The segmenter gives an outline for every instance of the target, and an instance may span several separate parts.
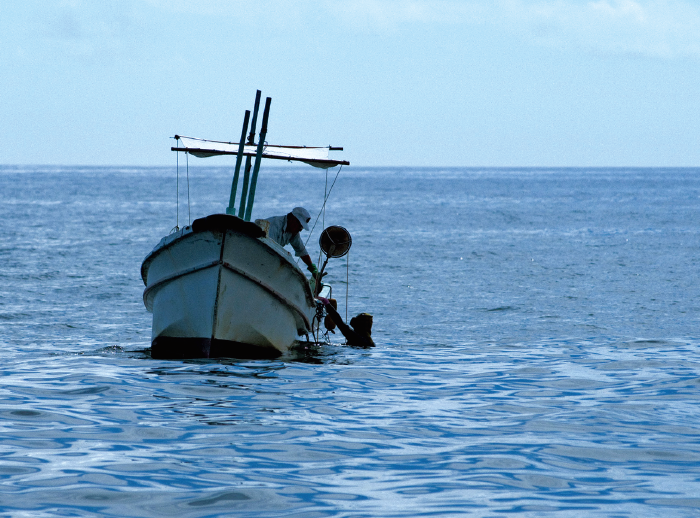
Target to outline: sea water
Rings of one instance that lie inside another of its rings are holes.
[[[167,517],[233,516],[374,517],[441,516],[700,516],[700,396],[699,327],[700,169],[439,169],[346,167],[325,172],[309,168],[262,168],[253,218],[284,214],[299,204],[310,209],[315,225],[307,245],[317,263],[319,230],[331,224],[347,227],[354,241],[349,256],[329,261],[327,268],[341,315],[374,314],[374,350],[344,347],[340,335],[330,335],[331,344],[306,348],[276,360],[154,361],[149,355],[151,317],[142,304],[141,261],[164,235],[196,218],[226,210],[232,167],[174,168],[16,167],[0,167],[0,394],[0,508],[2,516]]]

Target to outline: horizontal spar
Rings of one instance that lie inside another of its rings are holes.
[[[292,161],[298,161],[306,163],[310,165],[316,165],[320,167],[333,167],[339,165],[350,165],[349,161],[345,161],[328,159],[297,158],[263,153],[262,158]],[[237,155],[237,152],[222,151],[214,152],[208,150],[189,148],[180,148],[172,147],[171,150],[174,151],[186,152],[201,158],[224,155]],[[255,156],[255,153],[250,153],[244,152],[243,156]]]
[[[334,159],[329,157],[329,151],[342,151],[343,147],[314,147],[294,146],[264,145],[262,158],[303,162],[313,166],[324,168],[333,167],[339,165],[349,165],[348,161]],[[240,143],[213,141],[189,137],[175,136],[185,145],[181,147],[171,147],[172,151],[186,152],[201,158],[222,155],[238,155]],[[250,157],[257,156],[257,145],[244,145],[242,155]]]

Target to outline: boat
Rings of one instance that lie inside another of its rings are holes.
[[[250,222],[260,164],[263,158],[306,163],[315,167],[327,168],[350,163],[330,158],[329,152],[343,150],[337,147],[272,146],[265,142],[271,99],[266,99],[259,139],[255,144],[255,130],[261,94],[258,90],[248,140],[246,141],[251,112],[246,110],[240,142],[224,142],[175,135],[177,146],[170,149],[199,157],[230,155],[237,156],[229,203],[225,213],[213,214],[194,220],[191,225],[176,229],[161,240],[142,262],[141,273],[145,288],[143,295],[144,305],[152,314],[151,357],[158,359],[206,358],[226,357],[237,358],[273,358],[286,353],[302,340],[308,340],[314,324],[322,313],[317,306],[316,296],[330,295],[330,286],[312,279],[311,284],[290,253],[266,235],[266,221]],[[243,158],[245,163],[238,213],[234,210]]]

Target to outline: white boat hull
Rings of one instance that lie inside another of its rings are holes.
[[[309,332],[316,307],[307,279],[288,252],[266,237],[254,237],[260,230],[252,224],[227,215],[215,215],[195,221],[191,229],[184,229],[164,239],[144,261],[141,272],[145,282],[144,303],[153,314],[152,335],[152,357],[159,358],[234,357],[274,357],[284,353]]]

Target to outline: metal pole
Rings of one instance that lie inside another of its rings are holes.
[[[267,131],[267,126],[271,101],[270,97],[266,98],[266,103],[263,116],[263,120],[260,133],[255,162],[250,188],[248,203],[245,215],[245,221],[250,221],[254,200],[257,181],[264,145],[264,143]]]
[[[235,215],[235,202],[237,187],[239,180],[239,176],[245,143],[245,138],[248,128],[250,115],[250,111],[246,109],[237,157],[234,176],[232,183],[229,205],[226,210],[226,214]]]
[[[239,210],[238,217],[243,218],[248,190],[251,166],[251,159],[248,155],[246,158],[246,163]],[[248,144],[253,146],[254,142],[256,125],[261,95],[261,91],[257,89],[251,129],[248,139]]]

